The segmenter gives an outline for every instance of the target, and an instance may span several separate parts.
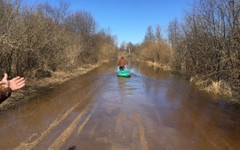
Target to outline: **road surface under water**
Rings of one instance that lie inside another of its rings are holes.
[[[133,73],[130,78],[116,77],[116,67],[110,64],[106,64],[101,67],[87,74],[67,82],[28,103],[11,110],[0,112],[0,149],[3,150],[11,149],[22,150],[32,149],[37,150],[54,150],[58,149],[67,150],[237,150],[240,146],[240,120],[239,111],[235,108],[225,103],[204,92],[198,90],[182,78],[152,67],[141,64],[128,65],[128,69]]]

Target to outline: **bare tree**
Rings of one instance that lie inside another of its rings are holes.
[[[156,25],[156,27],[155,38],[157,42],[163,41],[163,37],[160,25]]]
[[[240,59],[239,55],[240,43],[240,26],[239,24],[240,12],[239,8],[240,2],[239,0],[200,0],[196,2],[191,11],[187,12],[185,19],[182,26],[178,25],[176,21],[171,22],[169,25],[169,39],[171,43],[174,50],[175,58],[176,62],[182,62],[181,68],[184,67],[186,73],[190,76],[198,77],[198,78],[209,81],[220,81],[227,82],[231,87],[233,92],[237,93],[240,89],[239,78],[240,73],[238,68],[239,68]],[[179,29],[181,29],[179,33]],[[178,57],[183,56],[185,57]]]
[[[112,36],[109,34],[102,32],[102,34],[96,32],[96,22],[89,12],[80,11],[71,14],[68,10],[68,4],[64,3],[60,3],[58,7],[53,7],[47,3],[35,5],[37,7],[22,6],[18,0],[13,1],[9,0],[4,0],[0,2],[0,46],[1,60],[0,67],[5,69],[1,71],[6,71],[11,75],[23,75],[26,77],[39,77],[50,76],[52,72],[59,70],[67,71],[78,67],[84,63],[95,63],[99,61],[100,55],[104,55],[105,59],[113,57],[115,55],[115,50],[116,46]],[[112,52],[111,57],[105,53]],[[101,49],[105,49],[103,54]],[[107,48],[112,48],[108,50]]]
[[[152,42],[156,41],[155,40],[155,38],[152,26],[148,26],[144,39],[145,42],[151,41]]]

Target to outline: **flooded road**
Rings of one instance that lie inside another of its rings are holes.
[[[233,107],[226,104],[220,100],[217,101],[214,97],[204,92],[198,90],[183,79],[166,72],[141,64],[128,65],[128,69],[132,72],[131,78],[122,78],[116,76],[116,67],[107,64],[83,76],[77,78],[65,83],[57,88],[49,91],[45,94],[30,103],[8,111],[0,112],[0,150],[5,150],[9,149],[22,150],[32,149],[37,150],[54,150],[58,149],[67,150],[172,150],[237,150],[240,146],[240,118],[239,111]]]

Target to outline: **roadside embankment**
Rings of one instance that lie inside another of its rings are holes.
[[[219,96],[226,97],[226,99],[225,100],[231,103],[236,103],[240,104],[240,100],[239,97],[240,97],[239,93],[233,92],[230,86],[227,82],[220,80],[222,81],[214,81],[210,79],[206,80],[200,79],[202,78],[195,76],[197,77],[190,76],[192,77],[187,77],[187,78],[190,82],[191,83],[195,85],[201,90],[207,91],[207,92],[212,94],[215,96]],[[146,63],[150,66],[156,67],[166,71],[170,71],[171,73],[175,74],[177,73],[182,75],[185,76],[185,74],[178,71],[172,69],[171,66],[149,61],[143,61],[137,60],[138,62],[142,62]]]
[[[10,97],[1,104],[0,105],[0,111],[3,111],[12,108],[17,107],[17,106],[28,102],[34,99],[34,97],[41,95],[48,90],[52,88],[54,88],[58,85],[62,84],[67,81],[79,76],[85,74],[94,69],[98,67],[105,62],[107,62],[108,61],[103,61],[93,65],[90,64],[86,65],[84,65],[70,72],[63,72],[59,71],[53,72],[51,77],[46,78],[42,79],[36,79],[26,78],[26,86],[21,90],[12,93],[11,97]]]

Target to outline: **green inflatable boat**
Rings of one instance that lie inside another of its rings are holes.
[[[120,70],[117,74],[118,77],[130,77],[131,75],[131,73],[127,70]]]

